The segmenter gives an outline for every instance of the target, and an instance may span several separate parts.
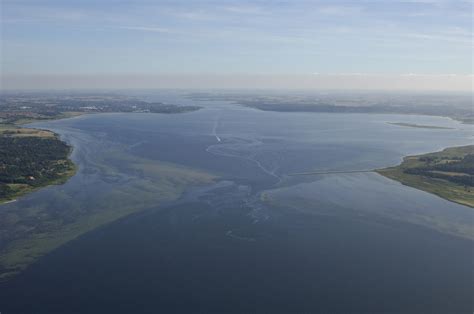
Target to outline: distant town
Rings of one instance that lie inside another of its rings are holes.
[[[30,120],[42,120],[62,118],[87,113],[135,112],[136,113],[181,113],[201,109],[197,106],[181,106],[156,102],[149,102],[136,99],[132,97],[112,94],[87,95],[77,94],[53,94],[43,93],[8,93],[0,96],[0,123],[7,124],[19,124],[27,122]]]

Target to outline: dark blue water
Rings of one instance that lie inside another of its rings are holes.
[[[79,207],[93,203],[100,194],[118,187],[124,189],[138,174],[129,171],[125,161],[117,167],[123,172],[105,180],[99,169],[107,148],[122,150],[139,158],[173,163],[211,173],[220,177],[213,184],[189,189],[179,200],[149,208],[93,231],[46,255],[16,278],[0,286],[0,312],[5,313],[130,313],[183,312],[340,313],[394,312],[399,313],[471,313],[473,309],[473,241],[452,230],[459,228],[473,231],[473,209],[445,201],[433,195],[403,186],[373,173],[330,175],[300,178],[290,177],[290,173],[317,170],[365,170],[397,164],[404,155],[437,150],[448,146],[465,145],[472,141],[472,128],[443,118],[417,116],[274,113],[236,107],[210,107],[198,112],[176,115],[109,114],[83,117],[43,124],[60,133],[77,147],[73,157],[81,167],[79,174],[63,186],[39,191],[10,206],[69,206],[55,201],[61,195],[69,195]],[[454,130],[417,129],[388,125],[386,121],[453,126]]]

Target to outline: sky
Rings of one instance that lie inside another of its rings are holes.
[[[473,80],[473,0],[271,0],[166,0],[102,0],[1,0],[1,89],[62,88],[255,88],[352,89],[436,90],[471,90]]]

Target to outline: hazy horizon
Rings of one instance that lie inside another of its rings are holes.
[[[380,75],[346,74],[308,75],[195,75],[59,75],[3,76],[1,82],[2,90],[8,91],[21,90],[57,90],[72,89],[76,90],[87,89],[194,89],[198,90],[221,89],[250,90],[254,89],[283,90],[307,90],[322,91],[326,90],[347,91],[377,91],[410,92],[472,92],[472,75],[404,75],[398,76]]]
[[[187,88],[198,89],[221,88],[377,90],[438,91],[471,91],[473,82],[472,57],[472,17],[473,1],[467,0],[334,1],[321,0],[281,1],[254,0],[230,1],[114,1],[101,2],[91,1],[25,0],[18,1],[4,0],[1,5],[1,90],[22,89],[151,88]]]

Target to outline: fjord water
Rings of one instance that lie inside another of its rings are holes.
[[[398,164],[403,156],[439,150],[449,146],[466,145],[472,142],[472,127],[442,117],[354,114],[286,113],[266,112],[230,105],[209,105],[197,112],[173,115],[151,114],[114,114],[92,115],[36,125],[54,130],[75,146],[73,158],[79,165],[79,173],[63,186],[48,187],[7,206],[25,206],[42,203],[58,210],[62,206],[86,206],[100,195],[119,186],[122,190],[140,174],[129,170],[124,163],[134,163],[133,159],[124,160],[119,173],[104,177],[99,170],[104,149],[122,150],[137,158],[180,165],[212,174],[218,177],[212,184],[189,187],[178,200],[154,206],[97,229],[65,245],[42,258],[17,277],[1,286],[1,311],[45,313],[268,312],[473,312],[473,241],[450,232],[453,227],[472,231],[474,217],[472,209],[402,185],[373,173],[356,173],[307,176],[290,176],[298,172],[368,170]],[[396,126],[386,122],[401,122],[452,127],[454,129],[427,129]]]

